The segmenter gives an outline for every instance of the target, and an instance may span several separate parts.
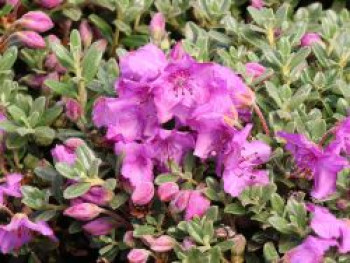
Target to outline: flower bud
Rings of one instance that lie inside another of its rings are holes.
[[[223,227],[221,227],[215,230],[215,234],[217,238],[220,238],[225,239],[234,237],[235,233],[236,235],[235,231],[233,231],[231,227],[227,226]]]
[[[37,33],[33,31],[20,31],[11,35],[10,40],[13,41],[17,41],[21,42],[21,44],[29,48],[38,49],[42,49],[46,47],[46,44],[44,39]]]
[[[133,235],[133,231],[128,231],[124,234],[123,241],[124,243],[130,247],[133,247],[135,245],[135,241]]]
[[[181,41],[177,42],[171,50],[170,52],[170,56],[171,60],[176,60],[174,61],[181,60],[184,56],[188,56],[188,55],[184,49]]]
[[[157,238],[153,238],[155,237],[148,235],[146,235],[142,237],[142,239],[151,249],[152,250],[156,252],[166,252],[172,250],[174,246],[174,241],[170,236],[164,235],[161,236]]]
[[[256,62],[250,62],[245,65],[246,72],[248,76],[255,78],[258,78],[266,72],[266,68],[260,64]]]
[[[74,151],[79,147],[84,144],[85,144],[84,140],[81,140],[83,139],[72,137],[74,138],[70,138],[64,141],[64,145]]]
[[[63,1],[64,0],[37,0],[38,4],[43,7],[49,9],[55,8],[56,7],[60,5]]]
[[[265,2],[262,0],[251,0],[251,4],[250,6],[254,8],[259,9],[263,8],[265,6]]]
[[[165,34],[165,18],[163,14],[159,12],[153,16],[151,21],[150,24],[150,31],[151,35],[156,41],[160,41],[163,37]]]
[[[20,26],[20,27],[38,32],[44,32],[50,30],[54,25],[50,17],[46,14],[40,11],[30,11],[21,17],[15,24]]]
[[[127,258],[128,258],[129,263],[146,263],[148,259],[150,252],[144,249],[132,249],[128,254]]]
[[[132,198],[131,196],[132,202],[136,205],[145,205],[149,203],[152,199],[154,195],[154,187],[153,183],[149,182],[145,182],[147,183],[141,183],[137,184],[132,194]]]
[[[58,73],[62,74],[66,72],[66,68],[63,67],[58,60],[55,54],[53,53],[51,53],[46,56],[45,65],[45,67],[49,70],[58,72]],[[50,42],[51,44],[51,41]]]
[[[231,239],[234,243],[234,245],[232,249],[231,250],[232,254],[238,256],[243,255],[243,254],[245,250],[246,244],[246,240],[244,236],[242,235],[236,235],[235,237]]]
[[[80,23],[79,30],[83,45],[84,44],[85,47],[87,47],[91,45],[93,37],[93,33],[91,28],[87,20],[84,20]]]
[[[97,186],[95,186],[91,188],[90,189],[87,193],[80,197],[87,201],[98,205],[105,205],[109,203],[113,197],[113,195],[111,191],[103,187]]]
[[[62,162],[67,164],[70,165],[74,164],[75,160],[76,160],[76,156],[73,150],[63,145],[56,145],[51,151],[52,156],[56,163],[57,162]]]
[[[192,238],[188,237],[185,237],[182,243],[182,246],[185,251],[191,250],[191,249],[196,245]]]
[[[88,203],[80,203],[82,204],[75,205],[71,207],[70,207],[64,211],[64,215],[72,217],[78,220],[84,221],[88,221],[93,219],[97,217],[103,210],[103,209],[94,204]]]
[[[322,41],[320,35],[317,33],[311,33],[313,32],[304,34],[302,38],[301,39],[301,46],[305,47],[306,46],[311,46],[315,43],[322,43]]]
[[[100,51],[104,52],[106,50],[108,43],[105,39],[101,39],[95,42],[96,44],[97,49]]]
[[[82,115],[82,110],[81,106],[78,101],[74,99],[69,98],[65,100],[66,114],[67,118],[74,122],[78,120]]]
[[[112,218],[107,217],[103,217],[94,220],[84,225],[83,228],[85,231],[94,236],[97,236],[106,235],[112,231],[115,227],[116,225]]]
[[[170,208],[172,211],[173,212],[178,213],[176,212],[181,212],[185,210],[188,204],[188,203],[191,193],[189,190],[183,190],[178,192],[170,204]]]
[[[176,183],[172,182],[168,182],[159,186],[158,191],[158,195],[161,201],[166,202],[171,201],[175,195],[179,192],[179,187]]]

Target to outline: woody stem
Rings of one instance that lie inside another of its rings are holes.
[[[270,131],[265,118],[258,105],[254,103],[253,108],[259,119],[263,127],[264,131],[267,136],[270,136]]]

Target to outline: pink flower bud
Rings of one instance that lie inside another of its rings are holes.
[[[200,191],[196,190],[192,191],[188,202],[188,206],[186,208],[185,219],[190,221],[193,217],[197,216],[199,217],[203,216],[210,207],[210,202],[207,198],[202,195]]]
[[[105,51],[108,44],[107,40],[103,39],[99,39],[101,40],[96,41],[96,46],[98,49],[99,50],[103,52]]]
[[[61,40],[55,35],[51,34],[47,37],[50,43],[55,43],[60,44],[61,42]]]
[[[63,1],[64,0],[37,0],[38,4],[43,7],[49,9],[55,8],[56,7],[60,5]]]
[[[10,39],[13,40],[21,42],[23,45],[29,48],[37,49],[41,49],[45,48],[46,44],[44,39],[37,33],[33,31],[20,31],[11,35]]]
[[[40,11],[31,11],[22,16],[16,23],[16,25],[18,25],[22,27],[23,28],[39,32],[44,32],[50,30],[54,25],[50,17],[46,14]]]
[[[63,145],[57,145],[51,150],[51,154],[55,162],[61,162],[65,163],[69,165],[73,165],[76,159],[76,156],[74,151],[67,147]]]
[[[144,249],[132,249],[128,254],[127,258],[128,258],[129,263],[146,263],[148,259],[150,252]]]
[[[85,47],[87,47],[91,45],[93,37],[93,33],[91,28],[87,20],[83,20],[80,24],[79,30],[81,37],[83,43]]]
[[[159,186],[158,191],[158,195],[161,201],[166,202],[171,201],[175,195],[179,192],[179,187],[176,183],[172,182],[167,182],[169,183],[165,183]]]
[[[94,236],[97,236],[106,235],[112,231],[116,226],[114,220],[108,217],[103,217],[94,220],[84,225],[83,228],[85,231]]]
[[[165,18],[163,14],[159,12],[153,16],[151,21],[150,24],[150,32],[152,37],[156,40],[161,40],[165,33]]]
[[[266,68],[260,64],[256,62],[250,62],[245,65],[247,75],[248,75],[254,78],[258,78],[266,72]]]
[[[153,183],[149,182],[145,182],[147,183],[141,183],[137,184],[132,194],[132,198],[131,196],[132,202],[136,205],[145,205],[149,203],[152,199],[154,195],[154,187]]]
[[[188,203],[191,193],[189,190],[181,190],[181,191],[177,193],[175,197],[170,204],[170,207],[173,212],[178,213],[176,212],[181,212],[185,210],[188,204]]]
[[[80,197],[86,201],[99,205],[105,205],[109,203],[113,197],[113,195],[111,191],[103,187],[97,186],[95,186],[91,188],[90,189],[87,193]]]
[[[64,145],[74,151],[79,147],[84,144],[85,144],[84,140],[81,140],[83,139],[72,137],[74,138],[70,138],[64,141]]]
[[[188,55],[184,49],[182,43],[183,42],[177,42],[171,50],[170,53],[170,58],[173,60],[178,61],[176,60],[181,60],[183,57],[188,56]]]
[[[66,115],[70,120],[75,122],[76,121],[82,116],[82,109],[79,103],[74,99],[69,98],[65,100],[66,111]]]
[[[154,236],[147,235],[142,237],[143,240],[151,249],[152,250],[156,252],[166,252],[172,250],[174,246],[174,241],[170,236],[164,235],[161,236],[157,238],[152,237]]]
[[[128,231],[124,234],[123,241],[124,243],[130,247],[133,247],[135,245],[135,241],[133,235],[133,231]]]
[[[301,39],[301,46],[305,47],[306,46],[311,46],[315,43],[322,43],[322,41],[320,35],[318,33],[314,33],[310,32],[312,33],[306,33]]]
[[[68,208],[64,211],[64,215],[72,217],[78,220],[84,221],[88,221],[94,219],[104,210],[94,204],[88,203],[81,203]]]
[[[253,7],[257,9],[260,9],[264,7],[265,6],[265,2],[262,0],[251,0],[251,7]]]

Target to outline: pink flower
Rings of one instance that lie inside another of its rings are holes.
[[[23,175],[17,173],[13,173],[11,174],[7,174],[5,178],[6,179],[5,183],[1,184],[0,187],[0,204],[3,205],[4,203],[4,196],[21,197],[22,197],[21,188],[21,182],[23,178]]]
[[[38,0],[38,4],[45,8],[50,9],[54,8],[60,5],[63,1],[64,0]]]
[[[320,35],[317,33],[306,33],[301,39],[301,46],[311,46],[315,43],[322,43],[322,41]]]
[[[46,44],[44,39],[37,33],[33,31],[19,31],[17,32],[12,34],[10,38],[12,40],[18,41],[23,45],[29,48],[38,49],[42,49],[46,47]]]
[[[16,21],[16,25],[18,25],[25,29],[32,30],[38,32],[44,32],[50,30],[54,25],[50,17],[46,14],[40,11],[30,11],[22,16],[19,20]]]
[[[251,7],[253,7],[257,9],[260,9],[264,7],[265,6],[265,2],[262,0],[251,0]]]
[[[260,64],[256,62],[250,62],[245,65],[247,75],[248,75],[254,78],[258,78],[266,72],[266,68]]]
[[[88,221],[93,219],[97,217],[103,210],[104,209],[102,209],[96,205],[91,203],[82,203],[75,205],[68,208],[64,211],[64,215],[75,218],[75,219],[83,221]]]
[[[146,263],[148,259],[150,252],[144,249],[132,249],[128,254],[127,258],[128,258],[129,263]]]
[[[105,235],[109,234],[116,226],[116,223],[111,218],[107,217],[103,217],[94,220],[84,225],[83,228],[85,231],[94,236],[98,236]]]
[[[47,237],[54,241],[58,241],[53,232],[50,228],[45,222],[41,221],[34,223],[28,219],[27,215],[23,214],[15,214],[12,218],[10,223],[7,225],[0,225],[0,250],[4,255],[20,248],[25,244],[30,242],[34,237],[35,233],[37,233]]]
[[[81,106],[77,100],[69,98],[67,98],[66,100],[65,98],[66,115],[70,120],[74,122],[78,120],[79,120],[82,115],[82,110]]]
[[[93,33],[91,28],[87,20],[82,20],[81,24],[80,22],[79,30],[82,41],[85,47],[87,47],[91,45],[93,37]]]
[[[109,190],[103,187],[99,186],[92,186],[89,191],[80,197],[81,198],[86,201],[89,202],[96,204],[101,206],[106,205],[111,201],[113,197],[113,193]]]
[[[148,204],[153,198],[154,194],[154,187],[153,183],[149,182],[141,182],[137,184],[136,185],[131,197],[132,201],[135,205],[140,205],[140,206]]]
[[[53,157],[56,162],[61,162],[66,163],[70,165],[72,165],[75,163],[76,157],[74,150],[70,149],[71,148],[64,146],[66,145],[56,145],[51,151],[51,153]]]
[[[159,12],[153,16],[149,26],[151,35],[155,40],[161,40],[165,33],[165,18],[163,14]]]
[[[147,244],[150,248],[152,250],[156,252],[166,252],[172,250],[174,246],[174,240],[169,236],[165,235],[155,238],[153,236],[147,235],[148,236],[143,236],[142,238]]]
[[[338,124],[335,128],[335,138],[326,149],[334,153],[341,154],[345,154],[350,155],[350,117],[347,117]]]
[[[159,186],[158,191],[158,195],[161,201],[166,202],[168,202],[172,200],[179,191],[179,187],[176,183],[172,182],[168,182]]]

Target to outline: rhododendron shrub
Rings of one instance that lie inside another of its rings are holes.
[[[211,0],[162,1],[158,0],[120,1],[114,0],[92,1],[35,0],[31,1],[0,1],[0,262],[127,262],[136,263],[159,262],[252,262],[317,263],[350,262],[350,28],[350,15],[347,1],[314,1],[247,0],[243,1]]]

